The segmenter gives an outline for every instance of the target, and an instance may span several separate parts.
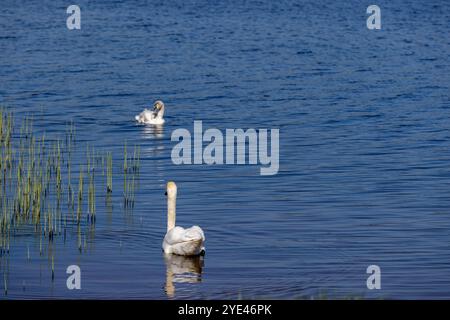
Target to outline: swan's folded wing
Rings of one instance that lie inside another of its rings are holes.
[[[165,234],[164,242],[169,245],[173,246],[174,245],[185,241],[183,236],[185,232],[185,229],[181,227],[174,227],[174,228],[167,232],[166,236]]]
[[[205,241],[205,237],[202,229],[198,226],[192,226],[192,227],[185,230],[185,237],[189,239],[190,240],[200,240]]]
[[[196,226],[187,229],[185,229],[181,227],[175,227],[168,232],[165,237],[164,240],[167,244],[172,245],[172,246],[176,244],[191,241],[195,241],[200,240],[204,241],[205,237],[203,232],[200,227]]]
[[[151,121],[155,118],[155,113],[147,109],[144,109],[139,115],[135,116],[136,121],[140,122],[141,123],[145,123]]]

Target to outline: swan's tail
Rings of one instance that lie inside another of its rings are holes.
[[[196,239],[194,240],[193,240],[182,242],[176,244],[171,247],[171,253],[177,254],[178,255],[189,256],[198,255],[202,254],[202,251],[204,251],[203,243],[203,239]]]
[[[204,253],[204,246],[203,244],[205,240],[204,234],[201,228],[197,226],[194,226],[188,229],[187,229],[183,236],[183,242],[178,248],[174,248],[174,253],[185,255],[198,255]]]

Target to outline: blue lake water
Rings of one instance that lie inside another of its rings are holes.
[[[141,145],[141,171],[135,207],[131,213],[123,209],[119,190],[113,192],[113,211],[106,212],[101,193],[95,228],[84,231],[85,248],[79,253],[76,233],[69,229],[65,240],[60,236],[39,256],[39,239],[31,233],[19,233],[11,239],[10,253],[0,258],[1,289],[6,281],[9,292],[0,291],[0,298],[196,298],[354,298],[450,298],[450,37],[450,4],[446,1],[378,1],[382,15],[382,30],[367,30],[367,4],[359,1],[149,1],[75,1],[81,8],[81,30],[66,29],[66,2],[48,0],[23,4],[7,0],[0,5],[0,105],[14,111],[17,120],[33,114],[35,132],[56,136],[65,132],[67,121],[74,120],[80,146],[85,143],[113,152],[114,163],[123,162],[123,143]],[[202,120],[204,128],[280,128],[280,170],[276,176],[261,176],[257,165],[173,165],[171,133],[178,128],[192,129],[194,120]],[[166,229],[165,183],[171,179],[178,183],[177,224],[184,226],[198,224],[205,230],[207,254],[202,260],[183,259],[165,260],[160,248]],[[159,98],[166,103],[166,122],[161,129],[134,124],[133,116]],[[66,267],[76,263],[82,270],[82,290],[66,289]],[[367,290],[367,266],[374,264],[381,268],[381,290]],[[50,254],[54,257],[55,273],[52,281]],[[190,279],[176,272],[189,270]]]

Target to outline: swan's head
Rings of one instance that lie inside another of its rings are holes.
[[[168,198],[175,198],[177,194],[177,187],[175,183],[176,182],[170,181],[167,183],[166,190],[166,194]]]
[[[153,112],[155,112],[157,114],[161,112],[162,111],[163,113],[164,107],[165,107],[163,102],[160,100],[158,100],[154,103],[153,108]]]

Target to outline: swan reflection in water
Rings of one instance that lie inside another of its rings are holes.
[[[142,128],[142,135],[144,139],[162,139],[164,136],[164,126],[162,125],[143,125]]]
[[[164,137],[164,129],[163,125],[143,125],[140,134],[143,139],[149,140],[153,140],[153,142],[147,143],[143,146],[142,155],[148,157],[157,157],[162,155],[164,151],[164,141],[162,140]],[[158,166],[158,173],[160,168]]]
[[[182,256],[170,254],[164,254],[164,258],[166,265],[166,278],[165,291],[168,297],[171,298],[175,296],[175,283],[188,283],[192,284],[201,282],[201,277],[202,271],[204,264],[204,260],[203,256]]]

